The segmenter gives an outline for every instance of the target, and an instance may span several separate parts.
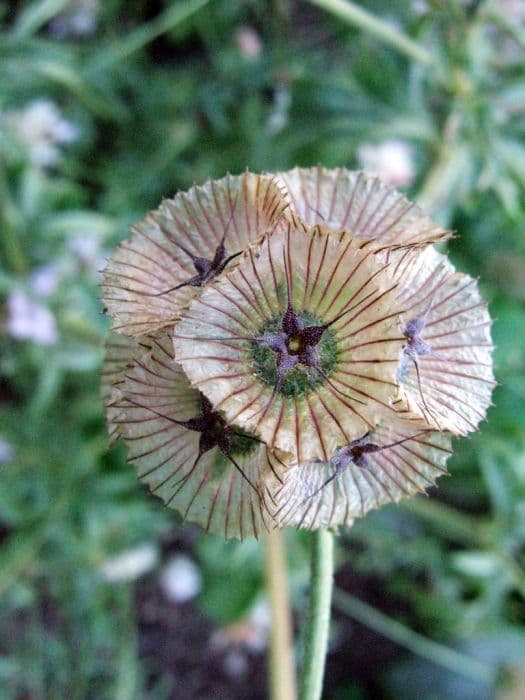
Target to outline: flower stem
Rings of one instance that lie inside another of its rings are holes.
[[[295,670],[293,652],[292,618],[287,586],[285,551],[282,531],[274,530],[267,535],[266,542],[266,585],[272,616],[269,653],[270,687],[270,696],[272,700],[295,700],[296,696]]]
[[[389,639],[433,663],[479,682],[490,684],[493,680],[493,673],[489,667],[476,659],[425,637],[402,624],[355,597],[337,589],[334,593],[334,605],[348,616]]]
[[[305,649],[300,696],[301,700],[317,700],[321,698],[329,632],[333,578],[334,542],[332,533],[326,530],[316,530],[312,536],[311,567],[311,580],[310,601],[308,617],[306,624]]]
[[[404,34],[395,27],[387,22],[376,17],[350,0],[310,0],[311,3],[320,7],[367,32],[393,47],[410,58],[415,60],[427,66],[435,65],[435,59],[428,50]]]

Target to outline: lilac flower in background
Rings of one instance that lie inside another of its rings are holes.
[[[49,346],[55,344],[58,339],[58,334],[55,317],[48,308],[34,301],[21,290],[15,290],[9,294],[7,303],[9,314],[7,324],[9,335],[18,340],[31,340],[40,345]]]
[[[24,109],[7,112],[5,118],[7,124],[25,148],[31,164],[38,168],[43,169],[57,165],[62,157],[58,145],[74,142],[79,136],[78,128],[71,122],[63,117],[56,105],[51,100],[43,99],[38,99],[29,103]]]
[[[150,571],[156,565],[158,557],[157,547],[152,543],[146,542],[107,559],[100,568],[100,572],[105,580],[110,583],[116,583],[134,581]]]
[[[202,585],[202,580],[199,568],[191,559],[184,555],[177,555],[170,559],[163,569],[160,575],[159,581],[162,592],[168,601],[174,604],[182,604],[187,602],[197,596],[201,589]]]
[[[82,37],[86,37],[92,35],[95,31],[98,25],[100,6],[98,0],[70,0],[65,10],[51,21],[50,26],[50,33],[57,39],[63,39],[71,36]]]
[[[523,28],[525,21],[525,3],[521,0],[501,0],[495,5],[502,16],[506,17],[508,21],[519,25]]]
[[[5,440],[1,435],[0,437],[0,464],[12,461],[14,454],[14,450],[11,444]]]
[[[427,0],[413,0],[411,4],[411,10],[413,14],[419,17],[425,15],[429,12],[429,6]]]
[[[35,294],[41,297],[46,298],[51,297],[56,290],[60,281],[60,273],[57,265],[53,263],[50,263],[37,268],[30,274],[30,285]]]
[[[358,149],[357,155],[361,166],[367,174],[379,177],[384,183],[397,187],[409,186],[413,181],[416,175],[415,167],[413,161],[413,150],[410,144],[401,140],[394,139],[384,141],[378,144],[362,144]]]

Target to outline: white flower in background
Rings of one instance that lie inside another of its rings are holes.
[[[267,132],[271,135],[276,135],[284,129],[288,122],[292,98],[290,90],[287,85],[278,85],[275,90],[274,94],[273,105],[267,121],[266,128]]]
[[[184,555],[177,555],[170,559],[161,572],[159,581],[162,592],[169,602],[176,604],[182,604],[187,602],[197,596],[201,589],[202,585],[202,580],[199,568],[191,559]]]
[[[58,39],[62,39],[71,36],[85,37],[93,34],[97,27],[100,8],[99,0],[70,0],[64,12],[60,14],[51,21],[50,26],[50,31],[53,36]]]
[[[29,279],[30,285],[34,293],[42,297],[47,298],[53,295],[57,288],[60,280],[60,276],[58,267],[55,263],[50,263],[36,268],[31,274]]]
[[[213,651],[226,654],[223,662],[226,673],[234,678],[245,674],[249,665],[249,653],[262,653],[267,645],[268,634],[271,624],[271,613],[266,599],[261,599],[253,605],[246,617],[238,622],[221,628],[215,631],[210,640],[210,645]]]
[[[266,598],[261,598],[253,605],[249,614],[249,619],[251,626],[251,634],[246,643],[249,648],[253,651],[262,652],[266,647],[269,632],[271,625],[271,611]]]
[[[11,462],[14,456],[14,450],[11,444],[7,442],[4,438],[0,436],[0,463]]]
[[[71,122],[63,117],[56,105],[52,101],[45,99],[38,99],[29,103],[23,110],[6,112],[6,122],[11,129],[26,148],[29,159],[34,166],[40,168],[52,167],[60,161],[60,151],[57,145],[74,142],[78,137],[78,128]]]
[[[46,307],[34,301],[21,290],[15,290],[9,294],[7,302],[9,315],[7,322],[8,331],[12,337],[18,340],[31,340],[38,344],[47,346],[55,344],[58,339],[58,335],[55,318],[51,311]]]
[[[411,4],[411,10],[413,14],[419,17],[424,15],[428,13],[430,8],[426,0],[413,0]]]
[[[237,31],[235,35],[236,42],[240,52],[245,58],[252,59],[258,58],[262,51],[263,45],[259,35],[251,26],[242,26]]]
[[[525,4],[524,0],[500,0],[495,5],[499,14],[503,16],[510,24],[523,26],[525,23]]]
[[[153,543],[146,542],[107,559],[100,568],[100,572],[105,580],[111,583],[116,583],[134,581],[151,570],[156,565],[158,557],[157,549]]]
[[[97,278],[106,264],[106,259],[101,249],[99,240],[91,234],[86,232],[78,232],[70,238],[69,243],[70,249],[81,263],[89,272],[93,277]]]
[[[378,144],[363,144],[358,148],[357,156],[363,170],[370,175],[378,176],[384,183],[397,187],[410,185],[413,181],[416,174],[413,159],[413,150],[410,144],[401,140],[393,139],[384,141]]]

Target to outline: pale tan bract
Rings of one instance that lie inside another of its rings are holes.
[[[118,425],[115,421],[119,415],[119,411],[114,405],[114,400],[118,389],[122,383],[126,372],[134,359],[151,350],[151,340],[145,336],[140,338],[127,336],[111,332],[107,336],[104,346],[104,358],[101,375],[100,395],[105,407],[105,414],[110,446],[114,445],[120,436]]]
[[[128,335],[142,335],[164,327],[172,326],[189,300],[200,291],[200,287],[187,284],[177,289],[179,285],[186,283],[199,272],[194,263],[196,257],[212,261],[220,243],[224,240],[227,256],[240,253],[280,219],[288,204],[280,188],[274,179],[247,172],[239,176],[230,176],[198,186],[163,201],[159,208],[151,212],[132,228],[131,237],[120,245],[105,269],[102,287],[104,304],[113,320],[112,330]]]
[[[191,388],[184,374],[173,360],[172,341],[167,333],[151,339],[152,351],[133,361],[113,395],[113,407],[120,413],[114,421],[127,445],[129,461],[135,464],[139,479],[147,484],[152,493],[160,497],[170,507],[178,511],[184,519],[200,524],[206,531],[221,535],[225,538],[255,536],[268,528],[271,519],[261,502],[259,487],[280,464],[274,457],[270,463],[265,445],[254,442],[254,448],[248,455],[236,455],[236,460],[245,477],[214,447],[199,457],[199,433],[173,421],[185,421],[200,414],[199,392]],[[257,492],[248,481],[257,487]]]
[[[291,202],[290,211],[310,226],[320,224],[338,232],[343,230],[363,239],[365,243],[377,248],[390,248],[427,245],[448,239],[452,233],[432,220],[416,205],[392,187],[360,171],[350,171],[344,168],[329,169],[318,166],[313,168],[298,168],[277,174],[277,178],[283,182]]]
[[[419,338],[428,346],[430,353],[418,355],[414,360],[402,353],[398,373],[400,401],[394,405],[407,405],[409,410],[425,419],[432,427],[458,434],[465,434],[476,430],[479,423],[485,418],[495,384],[492,366],[491,322],[486,302],[481,298],[476,280],[457,271],[447,258],[429,246],[422,251],[415,250],[393,253],[385,257],[390,261],[392,273],[397,284],[397,303],[403,311],[401,315],[401,332],[414,319],[422,319],[423,325]]]
[[[424,491],[435,484],[437,478],[446,473],[446,461],[452,453],[450,434],[430,430],[420,421],[403,421],[385,413],[385,418],[365,440],[380,447],[401,441],[406,441],[367,455],[368,466],[363,468],[353,463],[335,477],[335,465],[329,461],[308,462],[300,465],[293,463],[282,475],[282,483],[274,478],[267,486],[265,501],[278,526],[293,526],[308,529],[320,528],[350,527],[355,518],[362,517],[369,511]]]

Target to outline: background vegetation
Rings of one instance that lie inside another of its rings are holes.
[[[488,698],[525,696],[525,143],[525,8],[521,0],[368,0],[359,5],[370,14],[362,15],[340,0],[179,0],[23,0],[0,3],[0,438],[0,698],[264,698],[263,545],[251,541],[227,544],[182,524],[141,487],[121,448],[108,452],[98,391],[102,341],[108,325],[98,300],[97,271],[133,221],[178,189],[231,172],[285,169],[298,164],[372,168],[398,184],[459,235],[448,245],[453,260],[466,272],[478,276],[494,317],[498,387],[488,421],[471,440],[457,440],[450,475],[431,496],[371,514],[339,538],[335,623],[327,673],[326,699],[347,700],[370,698]],[[304,537],[288,532],[290,577],[296,609],[303,616],[306,557]]]

